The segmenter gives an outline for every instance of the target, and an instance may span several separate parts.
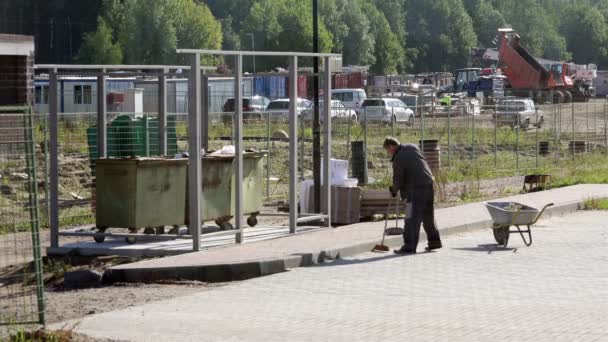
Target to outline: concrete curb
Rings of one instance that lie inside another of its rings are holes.
[[[209,282],[222,282],[242,280],[284,272],[292,268],[309,266],[321,263],[327,260],[333,260],[368,252],[380,241],[374,240],[338,248],[262,260],[229,264],[216,264],[173,267],[114,269],[108,269],[104,272],[102,281],[106,284],[118,282],[152,282],[166,280],[189,280]],[[456,234],[491,228],[492,220],[482,220],[462,225],[442,228],[440,231],[443,237]],[[547,209],[543,215],[544,218],[567,215],[583,208],[583,200],[554,206]],[[399,247],[402,243],[402,236],[388,236],[384,243],[391,248]],[[425,239],[424,232],[422,232],[421,241]]]

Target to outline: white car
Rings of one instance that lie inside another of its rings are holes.
[[[360,109],[362,104],[367,97],[365,90],[361,89],[333,89],[331,92],[332,96],[332,100],[338,100],[346,107],[354,110],[358,113]]]
[[[289,107],[290,99],[278,99],[270,102],[266,108],[266,112],[269,114],[271,119],[280,119],[289,120]],[[299,117],[301,112],[306,109],[312,106],[312,102],[306,99],[298,98],[296,112]]]
[[[366,119],[371,122],[377,122],[379,121],[386,124],[391,124],[397,122],[405,122],[411,126],[414,124],[414,112],[405,105],[401,100],[393,98],[378,98],[374,99],[368,99],[363,102],[360,115],[359,116],[362,121],[365,115]]]
[[[333,100],[331,102],[331,111],[330,111],[332,122],[338,120],[349,120],[349,119],[353,122],[357,122],[357,113],[353,109],[347,108],[341,101]],[[301,116],[303,120],[308,121],[312,121],[314,113],[314,104],[307,109],[303,111]],[[320,121],[323,122],[324,114],[324,101],[319,101],[319,109]]]

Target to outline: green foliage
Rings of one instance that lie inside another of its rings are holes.
[[[564,15],[559,28],[562,35],[566,38],[568,51],[572,51],[573,58],[579,63],[597,63],[608,62],[608,49],[605,47],[608,42],[608,26],[604,17],[600,11],[589,3],[573,3],[565,8],[565,12],[569,15]]]
[[[121,64],[123,57],[122,50],[120,44],[117,42],[113,42],[112,30],[101,16],[98,20],[97,31],[85,34],[78,57],[79,60],[84,63],[97,64]]]
[[[377,9],[370,3],[364,3],[363,8],[370,19],[370,33],[374,38],[374,54],[375,60],[370,69],[371,73],[382,74],[396,74],[399,68],[401,70],[405,60],[405,52],[399,41],[399,37],[392,32],[388,21],[382,12]]]
[[[409,43],[416,48],[416,57],[414,61],[415,71],[433,71],[452,70],[467,65],[471,49],[476,46],[477,40],[471,18],[465,10],[462,0],[439,0],[430,2],[425,0],[408,0],[407,30],[409,35]]]
[[[253,34],[255,38],[256,49],[271,51],[312,51],[312,6],[310,1],[288,0],[260,0],[253,5],[248,15],[242,24],[241,35],[241,42],[246,40],[248,34]],[[321,51],[332,51],[332,35],[320,21],[319,30],[319,46]],[[286,65],[286,60],[279,58],[264,58],[257,63],[258,70],[268,70],[276,66]]]

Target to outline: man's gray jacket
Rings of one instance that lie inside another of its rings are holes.
[[[412,200],[410,195],[416,188],[428,186],[433,184],[433,178],[432,173],[419,147],[413,144],[403,144],[398,147],[396,152],[391,160],[393,165],[393,184],[392,188],[394,192],[399,191],[402,199]]]

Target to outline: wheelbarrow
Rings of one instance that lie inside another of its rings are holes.
[[[519,233],[526,246],[530,246],[532,242],[531,226],[536,223],[546,209],[554,204],[550,203],[539,209],[528,206],[515,202],[486,202],[485,205],[493,220],[493,234],[496,241],[501,246],[506,247],[508,243],[510,234],[515,234]],[[528,230],[523,230],[520,226],[526,226]],[[515,226],[516,230],[511,230],[511,226]]]

